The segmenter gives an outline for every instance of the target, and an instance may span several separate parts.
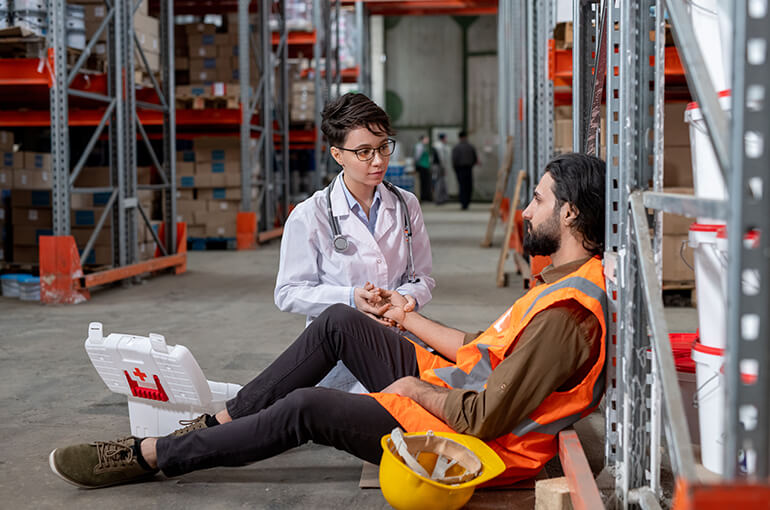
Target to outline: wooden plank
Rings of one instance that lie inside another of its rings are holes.
[[[281,237],[283,233],[283,227],[273,229],[258,233],[257,238],[259,243],[265,242],[275,238]]]
[[[603,503],[595,480],[576,432],[572,428],[559,433],[559,455],[564,472],[570,487],[570,496],[574,510],[592,510],[605,508]]]
[[[181,266],[186,264],[186,253],[178,254],[155,258],[142,262],[103,271],[92,273],[78,279],[81,288],[85,289],[114,282],[141,274],[161,270],[167,268]]]
[[[515,220],[515,214],[519,204],[519,199],[521,192],[521,187],[523,182],[526,177],[526,171],[520,170],[517,177],[515,189],[508,217],[505,235],[503,239],[500,256],[497,269],[496,282],[498,287],[503,287],[507,285],[507,281],[505,275],[505,262],[508,256],[510,238],[513,231]]]
[[[496,187],[492,204],[490,210],[490,216],[484,240],[483,240],[480,247],[490,247],[492,243],[495,226],[497,217],[507,185],[510,174],[513,161],[513,149],[514,151],[513,136],[507,138],[505,155],[502,164],[498,170]]]

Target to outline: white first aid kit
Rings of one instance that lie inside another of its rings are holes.
[[[128,400],[131,434],[140,437],[153,437],[166,435],[180,427],[179,421],[192,419],[204,413],[212,414],[224,409],[226,401],[235,396],[242,386],[236,384],[208,381],[189,349],[181,345],[168,345],[162,335],[150,333],[148,337],[114,333],[104,336],[102,323],[92,322],[89,327],[85,348],[93,365],[109,389],[114,392],[126,395]]]

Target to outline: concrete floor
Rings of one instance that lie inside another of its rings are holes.
[[[102,321],[105,333],[118,332],[143,335],[153,332],[165,335],[169,344],[183,343],[193,352],[208,379],[243,384],[272,361],[303,329],[304,317],[277,311],[272,298],[280,243],[274,242],[251,252],[191,252],[186,275],[162,275],[127,288],[113,287],[94,292],[91,301],[75,306],[43,306],[0,297],[0,371],[3,375],[0,397],[4,418],[0,424],[0,496],[4,508],[64,508],[108,506],[114,508],[388,508],[379,490],[358,488],[362,463],[348,454],[312,444],[244,468],[206,470],[175,479],[158,478],[158,482],[93,491],[78,490],[55,477],[48,468],[47,455],[56,446],[120,436],[129,433],[125,399],[108,391],[91,365],[83,347],[89,321]],[[495,249],[478,248],[488,219],[488,205],[474,204],[469,211],[462,211],[452,202],[440,207],[429,205],[423,209],[433,248],[436,288],[433,301],[423,311],[433,319],[470,331],[483,329],[523,293],[521,279],[511,274],[509,288],[495,287],[495,274],[503,228],[498,225]],[[533,490],[477,492],[468,508],[533,508]],[[592,468],[600,470],[603,456],[603,420],[596,414],[578,425]],[[693,309],[671,310],[672,330],[689,331],[696,329]]]

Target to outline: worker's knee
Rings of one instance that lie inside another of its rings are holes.
[[[310,387],[308,388],[299,388],[294,390],[284,397],[286,405],[295,412],[300,419],[305,422],[313,422],[315,416],[322,416],[326,415],[330,412],[329,403],[331,394],[334,390],[321,387]]]
[[[355,309],[347,305],[338,303],[330,306],[314,321],[326,325],[333,325],[343,323],[347,323],[360,318],[362,314]]]

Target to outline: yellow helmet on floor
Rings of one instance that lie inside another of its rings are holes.
[[[379,470],[379,479],[382,492],[387,502],[397,510],[451,510],[458,509],[465,505],[471,497],[476,486],[490,480],[503,472],[506,466],[496,453],[480,439],[467,435],[441,432],[413,433],[404,434],[397,428],[380,440],[383,452]]]

